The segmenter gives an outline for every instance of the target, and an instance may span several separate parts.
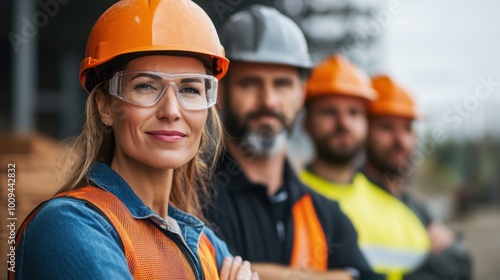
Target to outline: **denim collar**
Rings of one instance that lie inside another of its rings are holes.
[[[165,220],[157,214],[150,208],[144,204],[140,198],[135,194],[126,181],[107,164],[100,162],[95,162],[91,168],[88,177],[95,185],[113,194],[127,207],[131,214],[136,219],[144,219],[151,218],[165,222]],[[200,220],[192,215],[182,211],[173,206],[169,202],[168,210],[169,216],[178,221],[178,223],[188,225],[194,227],[201,227],[205,224]]]

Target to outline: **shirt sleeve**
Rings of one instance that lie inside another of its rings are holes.
[[[107,219],[95,209],[84,202],[69,198],[55,198],[43,205],[26,228],[18,248],[18,267],[16,267],[16,279],[128,279],[132,279],[125,256],[122,249],[122,243],[116,231]]]
[[[453,279],[472,279],[473,270],[471,257],[468,251],[468,249],[463,238],[457,236],[455,242],[450,246],[438,254],[429,254],[428,257],[422,266],[417,270],[404,276],[404,280],[416,280],[423,279],[430,280]]]
[[[205,226],[204,233],[205,234],[212,244],[215,250],[217,265],[219,272],[220,272],[224,258],[227,257],[232,257],[232,255],[229,251],[227,246],[225,242],[218,237],[212,230],[206,227]]]

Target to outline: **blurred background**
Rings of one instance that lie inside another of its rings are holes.
[[[417,125],[420,141],[414,166],[412,186],[428,207],[435,218],[446,223],[465,235],[475,262],[475,280],[498,279],[500,252],[500,115],[500,25],[498,21],[500,2],[493,0],[468,1],[464,0],[266,0],[254,1],[232,0],[196,0],[204,8],[218,27],[233,13],[251,4],[257,3],[274,6],[297,22],[306,35],[312,56],[316,62],[333,53],[342,53],[371,75],[384,73],[392,76],[412,93],[424,116]],[[87,36],[94,21],[117,0],[84,1],[80,0],[2,0],[0,4],[0,97],[0,171],[1,199],[0,216],[5,222],[7,194],[7,163],[16,163],[17,180],[16,196],[16,212],[19,224],[34,206],[57,190],[54,171],[65,167],[57,164],[61,141],[77,134],[80,130],[86,96],[78,81],[79,63],[83,58]],[[293,137],[290,154],[298,167],[311,157],[312,150],[307,138],[298,126]],[[3,225],[0,234],[1,261],[5,264],[8,233]]]

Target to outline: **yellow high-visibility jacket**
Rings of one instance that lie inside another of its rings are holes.
[[[356,173],[351,184],[346,185],[336,184],[326,180],[306,170],[301,173],[300,177],[303,182],[317,192],[330,199],[338,201],[343,211],[351,220],[358,234],[359,246],[375,272],[386,275],[388,280],[403,280],[403,275],[416,269],[423,263],[429,251],[430,243],[427,231],[416,215],[402,202],[381,188],[371,182],[360,172]]]

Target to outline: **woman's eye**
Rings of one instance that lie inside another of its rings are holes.
[[[157,90],[156,86],[150,83],[139,83],[134,86],[134,90],[145,91]]]
[[[182,93],[186,93],[195,94],[199,95],[201,92],[201,90],[195,87],[190,86],[186,86],[184,87],[179,91]]]

